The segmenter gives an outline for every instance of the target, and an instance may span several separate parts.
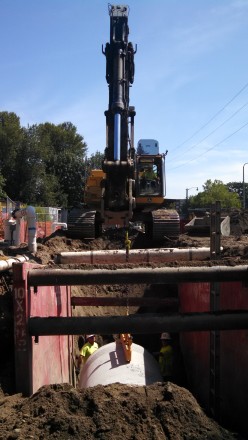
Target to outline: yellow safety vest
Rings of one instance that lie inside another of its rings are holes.
[[[80,354],[83,358],[84,363],[86,362],[90,355],[94,353],[98,348],[98,344],[95,342],[92,344],[91,345],[88,341],[87,344],[86,342],[80,351]]]
[[[169,345],[166,346],[161,348],[159,355],[159,363],[160,369],[162,376],[171,376],[173,372],[173,350],[171,346]]]

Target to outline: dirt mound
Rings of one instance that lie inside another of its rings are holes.
[[[30,398],[23,399],[19,397],[14,399],[10,397],[6,398],[1,402],[1,417],[3,422],[0,426],[0,439],[29,439],[33,438],[46,439],[72,439],[89,440],[93,439],[114,440],[121,438],[143,440],[153,439],[158,440],[166,439],[175,440],[234,440],[236,437],[222,428],[209,418],[205,414],[189,391],[172,383],[158,383],[148,386],[139,387],[116,384],[94,387],[79,392],[68,384],[44,386]]]

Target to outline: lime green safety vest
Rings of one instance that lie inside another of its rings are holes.
[[[80,351],[80,354],[83,358],[84,363],[86,362],[90,355],[94,353],[98,348],[98,344],[95,342],[92,344],[91,345],[88,341],[87,344],[86,342]]]
[[[162,376],[171,376],[173,372],[173,350],[171,346],[169,345],[166,346],[161,348],[159,355],[159,363],[160,369]]]

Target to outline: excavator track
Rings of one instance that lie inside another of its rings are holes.
[[[178,239],[180,232],[180,220],[178,212],[174,210],[170,209],[166,209],[162,208],[152,212],[152,240],[157,241],[167,238],[174,240]]]
[[[94,239],[96,236],[96,211],[78,208],[74,208],[68,213],[67,226],[67,236],[71,238],[86,239]]]

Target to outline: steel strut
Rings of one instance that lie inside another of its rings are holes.
[[[129,260],[129,253],[131,245],[131,240],[129,239],[128,230],[127,230],[125,234],[125,240],[126,256],[126,262],[130,261]]]

